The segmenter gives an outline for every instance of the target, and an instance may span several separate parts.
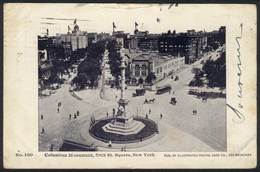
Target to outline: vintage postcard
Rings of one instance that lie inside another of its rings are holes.
[[[4,168],[11,168],[165,168],[252,168],[256,167],[256,28],[256,6],[248,4],[76,4],[60,4],[6,3],[4,7]]]

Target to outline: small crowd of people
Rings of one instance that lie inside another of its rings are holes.
[[[79,117],[80,113],[78,109],[75,114],[74,112],[73,119],[78,119],[76,118]],[[72,114],[69,114],[69,120],[71,120],[72,118]]]

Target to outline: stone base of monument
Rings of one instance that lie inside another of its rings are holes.
[[[128,117],[120,116],[122,117],[118,117],[114,120],[109,123],[108,123],[102,127],[102,128],[105,132],[124,135],[136,134],[142,130],[145,126],[141,121],[137,121],[132,118],[134,117]]]
[[[158,131],[158,127],[157,125],[153,120],[142,117],[125,117],[119,116],[121,117],[113,118],[105,118],[97,120],[95,123],[90,126],[89,130],[89,134],[94,138],[101,141],[109,143],[110,142],[118,144],[124,144],[137,142],[141,142],[154,136],[154,135],[159,133]]]

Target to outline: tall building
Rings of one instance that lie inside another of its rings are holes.
[[[72,51],[74,51],[80,49],[85,49],[88,45],[88,36],[86,32],[83,32],[79,30],[79,26],[75,23],[74,30],[73,29],[71,33],[69,29],[67,34],[57,34],[57,44],[62,44],[62,42],[69,43],[70,43],[72,47]]]
[[[158,40],[158,49],[160,53],[166,54],[170,54],[175,56],[179,54],[181,56],[185,56],[185,63],[191,63],[195,61],[197,59],[201,57],[203,50],[203,44],[206,44],[205,37],[201,34],[194,31],[196,30],[189,30],[185,33],[180,33],[176,34],[175,31],[172,34],[171,32],[165,33],[160,36]]]
[[[118,43],[119,44],[125,48],[129,48],[129,43],[128,39],[130,38],[130,34],[128,33],[123,32],[125,31],[114,31],[112,34],[112,36]]]
[[[158,49],[158,42],[159,34],[146,34],[148,35],[144,35],[144,37],[139,39],[138,46],[140,49],[147,50],[157,51]]]
[[[127,47],[131,49],[135,49],[139,48],[140,44],[140,40],[145,38],[149,33],[148,31],[140,31],[137,29],[136,30],[135,28],[134,35],[129,36],[129,38],[127,40],[127,45],[128,45]],[[149,38],[149,39],[141,41],[141,47],[144,48],[150,47],[154,47],[154,43],[152,43],[152,39]]]

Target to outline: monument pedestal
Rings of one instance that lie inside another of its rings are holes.
[[[132,118],[134,117],[127,117],[121,116],[114,119],[114,120],[107,124],[102,127],[102,129],[106,132],[115,134],[128,135],[132,134],[136,134],[142,130],[145,126],[141,121],[137,121]]]

